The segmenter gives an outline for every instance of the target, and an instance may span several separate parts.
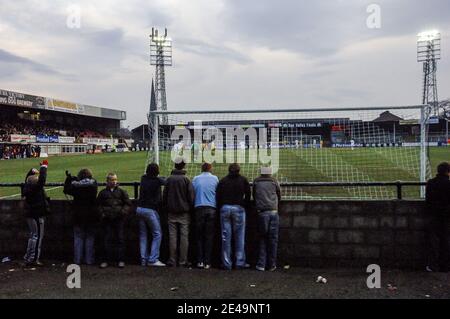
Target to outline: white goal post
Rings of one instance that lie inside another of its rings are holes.
[[[427,128],[428,105],[406,105],[398,106],[286,109],[218,110],[153,111],[148,114],[149,131],[151,142],[147,163],[158,162],[162,174],[169,175],[175,161],[183,159],[187,164],[188,175],[192,177],[198,174],[202,161],[212,162],[215,173],[221,177],[226,174],[228,163],[239,162],[243,173],[251,180],[258,176],[260,167],[272,166],[275,176],[281,182],[362,182],[425,181],[430,175],[430,166],[428,157]],[[298,199],[348,198],[363,199],[381,199],[393,197],[395,189],[379,186],[373,187],[344,187],[321,191],[305,188],[285,187],[283,195],[287,198]],[[410,195],[415,198],[424,195],[423,188],[412,190]],[[161,125],[163,116],[167,123]]]

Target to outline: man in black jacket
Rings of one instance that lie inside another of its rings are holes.
[[[49,213],[49,199],[46,194],[44,187],[46,182],[48,162],[44,160],[40,168],[39,172],[35,169],[30,170],[27,174],[24,187],[21,195],[25,198],[26,218],[30,233],[26,253],[24,257],[26,266],[34,264],[39,266],[43,265],[40,260],[42,241],[44,234],[44,216]]]
[[[101,263],[100,267],[104,268],[108,267],[108,262],[112,262],[114,260],[114,256],[116,255],[119,268],[124,268],[125,248],[125,243],[124,226],[125,218],[129,213],[132,205],[127,192],[118,186],[118,182],[117,175],[113,173],[109,173],[107,177],[107,185],[105,189],[100,192],[97,198],[97,203],[103,226],[105,233],[104,241],[106,256],[105,261]],[[114,245],[113,240],[114,234],[117,238],[117,245]]]
[[[450,170],[450,163],[444,162],[437,166],[437,174],[435,178],[428,180],[426,188],[426,199],[427,209],[429,216],[429,243],[430,247],[427,271],[433,271],[438,270],[446,272],[450,270],[450,248],[449,244],[450,236],[450,182],[449,178]]]
[[[94,179],[90,170],[85,168],[80,170],[76,177],[71,176],[70,172],[66,172],[66,179],[64,187],[64,193],[73,197],[72,208],[74,239],[74,263],[79,265],[84,263],[92,266],[95,262],[95,241],[96,229],[100,220],[96,205],[97,192],[98,188],[97,181]]]
[[[161,267],[166,265],[159,260],[160,252],[160,247],[162,239],[162,234],[160,218],[162,199],[162,187],[166,182],[164,178],[159,177],[159,166],[155,163],[150,163],[147,167],[146,174],[141,177],[140,189],[138,202],[138,206],[136,210],[136,214],[139,220],[139,246],[142,266],[152,266]],[[149,248],[149,242],[151,242],[150,249]]]
[[[217,203],[220,210],[220,214],[222,246],[222,268],[229,270],[232,268],[231,253],[231,246],[232,232],[234,237],[235,249],[235,268],[238,269],[248,268],[249,266],[246,262],[245,245],[246,209],[250,201],[251,192],[249,182],[244,176],[240,175],[240,166],[235,163],[229,165],[229,174],[220,181],[217,188],[216,195]]]
[[[179,237],[180,244],[179,266],[188,266],[189,227],[191,219],[190,215],[193,208],[194,200],[194,192],[192,184],[186,174],[184,161],[176,159],[175,168],[172,172],[170,177],[167,179],[163,194],[163,202],[168,214],[169,238],[169,260],[167,264],[169,266],[176,266],[176,262],[177,242]],[[179,227],[180,235],[178,238],[178,228]]]

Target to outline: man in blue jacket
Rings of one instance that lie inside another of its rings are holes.
[[[202,164],[202,173],[193,179],[193,186],[195,194],[195,220],[197,247],[197,267],[208,269],[211,267],[211,253],[213,244],[215,228],[216,210],[216,191],[219,181],[217,177],[211,173],[212,169],[212,165],[206,162]]]

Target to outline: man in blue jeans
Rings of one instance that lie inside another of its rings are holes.
[[[162,237],[162,233],[159,213],[162,203],[162,186],[165,185],[165,179],[157,176],[159,175],[159,166],[155,163],[150,163],[147,167],[146,174],[142,176],[137,210],[136,213],[139,219],[139,244],[141,260],[141,265],[145,266],[162,267],[166,265],[159,260],[160,248]],[[148,244],[151,239],[150,250]]]
[[[245,246],[246,208],[250,202],[251,192],[249,182],[244,176],[240,175],[240,166],[235,163],[229,165],[229,174],[220,181],[217,188],[216,197],[217,203],[220,208],[221,235],[222,241],[221,260],[222,258],[222,267],[227,270],[231,270],[233,264],[231,260],[231,241],[233,235],[235,246],[235,268],[240,269],[249,268],[249,264],[246,263]]]
[[[267,268],[269,270],[273,272],[276,268],[277,250],[279,225],[278,204],[281,199],[281,193],[279,183],[272,176],[272,169],[269,167],[261,167],[261,176],[254,180],[253,189],[253,196],[258,214],[259,253],[258,261],[256,266],[256,270],[263,271]]]
[[[215,223],[216,215],[216,191],[219,181],[217,177],[211,173],[212,169],[212,165],[206,162],[202,164],[202,173],[194,178],[192,182],[195,194],[195,200],[194,204],[195,208],[195,221],[196,235],[197,257],[197,267],[207,269],[211,268],[211,253],[214,240]]]

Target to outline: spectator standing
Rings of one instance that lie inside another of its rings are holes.
[[[118,186],[118,180],[117,175],[113,173],[109,173],[107,177],[107,187],[98,194],[97,201],[98,209],[102,220],[102,224],[104,232],[104,239],[105,257],[103,262],[101,263],[100,268],[107,268],[109,262],[117,261],[119,268],[125,268],[125,239],[124,230],[125,218],[130,212],[132,205],[127,192]],[[116,237],[116,242],[114,241],[114,237]]]
[[[278,242],[279,222],[278,205],[281,198],[281,192],[279,184],[276,179],[272,177],[272,169],[269,167],[261,167],[261,176],[255,179],[253,185],[253,196],[258,216],[259,253],[256,269],[263,272],[266,268],[272,272],[276,269],[277,252]]]
[[[166,265],[159,260],[160,252],[160,247],[162,239],[162,233],[159,213],[161,209],[162,201],[162,186],[165,185],[165,179],[157,176],[159,175],[159,167],[157,163],[152,163],[147,166],[146,174],[142,176],[141,180],[137,211],[136,212],[137,216],[139,219],[139,235],[141,263],[142,266],[156,266],[158,267],[164,266]],[[150,240],[151,236],[151,241],[150,250],[148,244]]]
[[[178,266],[188,266],[189,229],[191,218],[190,214],[193,206],[194,198],[194,193],[192,183],[186,175],[184,160],[176,160],[175,167],[167,181],[163,195],[163,201],[168,213],[169,239],[169,260],[167,264],[169,266],[177,266],[177,242],[180,241]]]
[[[202,173],[193,179],[193,186],[195,194],[195,222],[196,236],[197,258],[197,267],[208,269],[211,267],[211,254],[214,241],[215,226],[216,220],[216,191],[219,180],[216,176],[212,174],[212,165],[209,163],[202,163]]]
[[[448,272],[450,269],[450,248],[449,244],[450,238],[450,182],[449,178],[450,172],[450,163],[444,162],[437,166],[437,175],[428,181],[426,187],[426,203],[429,221],[428,226],[429,255],[428,262],[427,271],[439,271]]]
[[[229,165],[229,172],[227,176],[220,180],[217,189],[216,195],[218,207],[220,207],[220,214],[222,249],[221,255],[222,259],[222,267],[227,270],[231,270],[233,265],[231,258],[231,245],[232,237],[234,237],[234,246],[235,268],[238,269],[250,268],[246,261],[245,244],[246,208],[249,205],[251,194],[250,186],[247,178],[240,174],[240,166],[236,163]]]
[[[45,222],[44,217],[50,212],[49,199],[46,194],[44,188],[47,176],[48,161],[46,159],[41,163],[39,172],[35,169],[31,169],[26,176],[25,183],[22,194],[25,199],[26,211],[26,219],[29,230],[29,236],[27,248],[24,258],[26,266],[35,265],[42,266],[40,260],[43,236],[44,236],[44,226]]]
[[[74,263],[80,265],[84,263],[92,266],[95,262],[95,239],[97,227],[100,220],[98,211],[96,207],[96,200],[98,187],[97,182],[93,177],[91,171],[85,168],[80,170],[77,176],[73,178],[66,170],[66,179],[64,187],[64,193],[73,196],[72,209],[74,240]]]

